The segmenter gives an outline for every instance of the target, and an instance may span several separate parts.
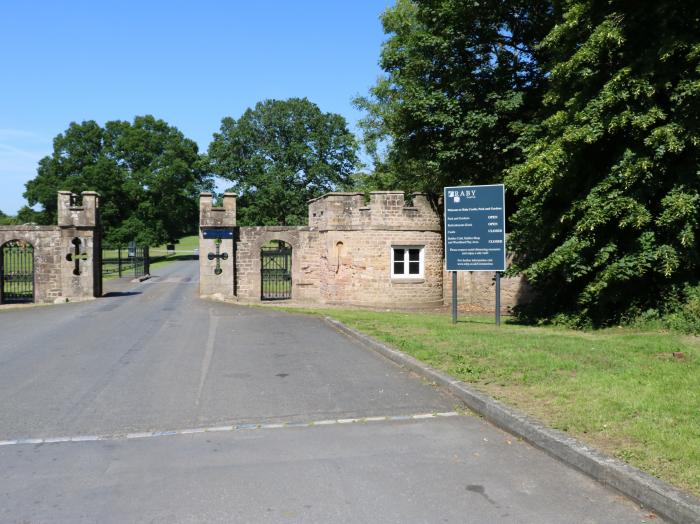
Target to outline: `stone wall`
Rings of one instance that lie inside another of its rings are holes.
[[[202,194],[200,201],[200,295],[216,296],[249,302],[261,300],[261,248],[273,240],[283,241],[292,247],[292,300],[299,302],[389,308],[424,308],[441,307],[451,302],[451,276],[444,271],[441,219],[423,194],[412,194],[407,202],[404,192],[371,192],[367,200],[362,193],[330,193],[309,202],[309,227],[235,227],[235,194],[224,195],[224,207],[212,208],[212,194]],[[461,308],[481,311],[494,310],[494,291],[491,273],[460,273],[458,289]],[[417,278],[392,278],[391,258],[392,248],[401,246],[420,247],[423,251],[423,274]],[[222,241],[220,249],[230,255],[226,261],[219,260],[223,271],[219,276],[214,274],[215,262],[206,258],[215,248],[214,240],[203,239],[203,230],[228,228],[235,231],[235,241]],[[519,279],[502,279],[502,303],[504,312],[508,312],[525,294],[526,288]]]
[[[309,203],[309,227],[236,227],[234,244],[222,243],[221,248],[233,254],[222,273],[215,277],[213,263],[206,257],[215,244],[206,244],[202,231],[213,228],[233,228],[235,224],[235,194],[224,198],[224,208],[228,197],[228,212],[212,207],[210,194],[203,194],[200,199],[200,294],[204,296],[219,296],[251,302],[261,299],[261,248],[273,240],[283,241],[292,248],[292,299],[297,302],[339,304],[400,308],[441,306],[443,302],[442,283],[442,244],[439,219],[423,195],[413,195],[407,206],[403,192],[378,192],[370,194],[368,202],[360,193],[330,193]],[[393,246],[414,246],[423,248],[423,274],[418,278],[391,278],[391,250]]]
[[[330,304],[345,304],[371,307],[416,308],[434,307],[442,305],[442,243],[440,233],[429,231],[374,230],[326,231],[321,233],[320,284],[320,294],[323,301]],[[424,275],[419,278],[391,278],[391,252],[392,246],[415,246],[424,248]]]
[[[461,311],[480,312],[491,312],[496,310],[496,288],[495,273],[491,271],[458,271],[457,276],[457,303]],[[509,278],[501,277],[501,312],[507,314],[512,313],[514,307],[527,302],[532,296],[532,289],[522,277],[515,277]],[[452,305],[452,273],[445,270],[443,274],[445,295],[445,305]],[[506,262],[509,267],[513,256],[509,256]]]
[[[457,299],[460,311],[473,312],[495,312],[495,272],[457,272]],[[530,299],[532,291],[525,280],[521,277],[506,278],[501,277],[501,312],[505,314],[511,314],[515,306],[525,303]],[[445,305],[450,305],[452,300],[452,273],[445,271],[443,275],[444,283],[444,297]]]
[[[62,296],[62,246],[60,230],[57,226],[0,226],[0,247],[11,240],[18,240],[26,242],[32,245],[34,249],[34,295],[36,303],[49,303]]]
[[[99,226],[99,194],[92,192],[83,192],[80,199],[69,192],[61,191],[58,195],[58,226],[0,226],[0,247],[10,240],[20,240],[31,244],[34,249],[34,302],[39,303],[47,303],[69,300],[82,300],[101,295],[101,248]],[[77,274],[75,262],[76,246],[79,260]]]
[[[424,194],[410,194],[410,201],[407,206],[404,193],[399,191],[378,191],[369,194],[369,199],[366,203],[363,193],[329,193],[309,202],[309,226],[323,231],[336,230],[397,230],[440,231],[440,219],[430,205]]]
[[[309,203],[309,225],[318,229],[320,236],[320,259],[319,274],[320,296],[323,302],[331,304],[344,304],[374,307],[409,308],[433,307],[442,305],[442,242],[440,220],[424,195],[414,194],[407,203],[403,192],[371,192],[368,201],[360,193],[330,193]],[[423,276],[415,278],[392,278],[391,265],[391,249],[398,246],[413,246],[423,248]]]
[[[262,246],[273,240],[282,240],[292,247],[292,300],[306,302],[321,302],[320,289],[320,275],[319,271],[320,253],[319,232],[308,227],[241,227],[238,231],[238,241],[236,253],[236,289],[238,297],[247,301],[256,301],[261,299],[261,250]]]

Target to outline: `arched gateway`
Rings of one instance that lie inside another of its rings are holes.
[[[21,240],[11,240],[0,246],[0,303],[5,304],[34,302],[34,246],[28,242]]]

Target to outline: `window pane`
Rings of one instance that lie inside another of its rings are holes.
[[[395,261],[394,264],[394,274],[404,274],[404,262],[402,261]]]
[[[397,261],[403,261],[404,259],[404,254],[405,250],[396,248],[394,250],[394,260]]]
[[[419,261],[420,257],[420,250],[418,249],[409,249],[409,260],[412,261]]]
[[[409,262],[409,274],[420,274],[419,262]]]

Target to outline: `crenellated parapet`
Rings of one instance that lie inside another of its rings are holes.
[[[78,195],[69,191],[59,191],[57,199],[58,217],[58,226],[64,228],[93,228],[98,225],[99,217],[99,196],[98,192],[86,191]]]
[[[224,193],[222,207],[213,207],[213,193],[201,193],[199,205],[200,213],[200,227],[234,227],[236,224],[236,201],[237,195],[233,193]]]
[[[411,201],[407,205],[404,191],[378,191],[370,193],[368,203],[362,193],[329,193],[309,202],[309,226],[322,230],[384,229],[393,230],[414,230],[439,231],[441,226],[440,217],[432,207],[424,194],[416,193],[411,195]]]

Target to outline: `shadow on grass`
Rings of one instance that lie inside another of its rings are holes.
[[[477,314],[466,315],[458,315],[457,324],[491,324],[496,326],[496,322],[494,316],[481,315]],[[501,325],[511,325],[528,326],[533,325],[519,320],[515,317],[505,316],[501,316]]]

